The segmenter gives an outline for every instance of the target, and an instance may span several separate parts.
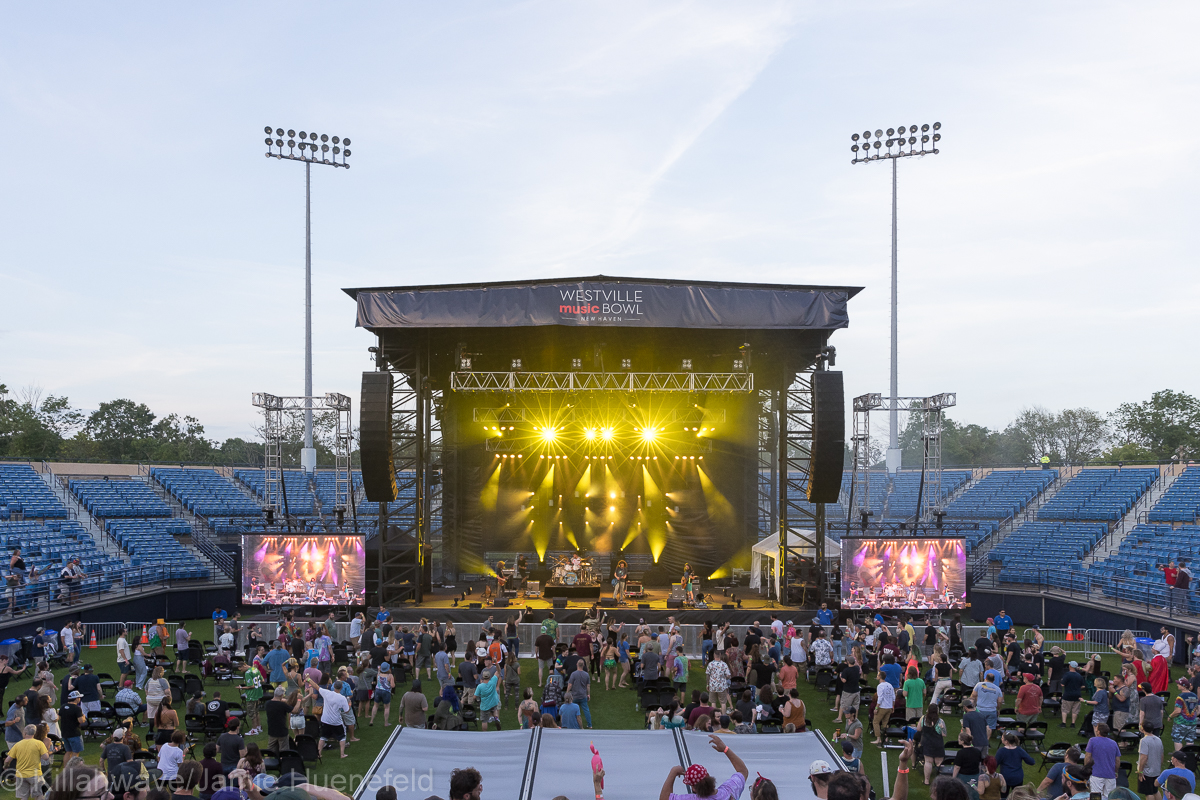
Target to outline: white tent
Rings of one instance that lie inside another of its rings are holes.
[[[753,545],[751,558],[750,589],[761,589],[761,577],[763,569],[763,559],[767,557],[774,579],[774,587],[778,588],[780,575],[778,562],[779,548],[779,534],[775,533]],[[789,533],[788,543],[790,549],[802,555],[814,556],[814,548],[799,536],[795,534]],[[801,531],[809,537],[815,537],[815,531]]]

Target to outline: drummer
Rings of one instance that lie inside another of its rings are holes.
[[[578,552],[571,554],[569,570],[574,571],[579,571],[582,566],[582,560]]]

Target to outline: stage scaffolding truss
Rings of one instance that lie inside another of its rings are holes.
[[[799,373],[786,391],[772,393],[770,417],[775,419],[779,483],[783,491],[777,491],[779,544],[779,565],[776,598],[782,604],[814,602],[826,598],[828,583],[825,540],[825,509],[822,503],[813,504],[806,501],[813,440],[813,374],[818,367]],[[789,575],[789,561],[796,566],[795,581]],[[760,419],[760,432],[764,423]]]
[[[423,576],[430,575],[443,560],[441,472],[444,448],[443,425],[444,396],[442,391],[432,388],[426,371],[427,355],[418,349],[388,352],[388,367],[394,378],[391,414],[392,454],[397,486],[397,501],[379,504],[378,520],[379,542],[379,603],[390,606],[410,601],[420,603],[423,598]]]
[[[942,511],[942,471],[941,444],[945,409],[956,406],[956,393],[942,393],[926,397],[910,397],[888,398],[879,393],[870,393],[854,397],[852,439],[853,456],[852,479],[850,490],[850,512],[847,518],[847,527],[851,524],[851,518],[862,519],[864,514],[868,517],[873,516],[870,500],[871,449],[870,444],[870,413],[875,412],[889,412],[894,408],[899,411],[922,414],[922,485],[915,519],[931,519]],[[925,497],[933,498],[927,505],[924,501]]]
[[[748,393],[754,391],[754,375],[748,372],[718,373],[670,372],[652,373],[616,372],[491,372],[462,371],[451,373],[451,388],[456,391],[471,392],[713,392]]]
[[[351,398],[339,393],[329,393],[322,396],[277,396],[267,393],[253,393],[252,405],[263,410],[264,419],[264,507],[284,517],[288,511],[284,497],[282,454],[283,444],[288,428],[284,418],[301,417],[309,410],[319,413],[330,412],[337,414],[332,448],[335,460],[335,511],[347,512],[352,510],[350,459],[354,438],[351,414]]]

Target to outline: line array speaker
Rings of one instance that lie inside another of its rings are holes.
[[[367,501],[374,502],[393,502],[397,496],[392,448],[391,410],[393,393],[393,376],[387,372],[364,372],[362,376],[360,407],[360,455],[362,467],[362,478]]]
[[[836,503],[839,498],[843,471],[845,443],[845,413],[843,375],[841,371],[818,371],[813,374],[813,420],[807,496],[810,503]]]

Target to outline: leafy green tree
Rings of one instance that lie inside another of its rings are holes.
[[[118,461],[136,460],[145,457],[145,441],[153,436],[155,416],[146,405],[126,399],[117,399],[100,405],[88,418],[85,429],[89,436],[100,444],[101,456],[107,460]]]
[[[1110,418],[1122,445],[1136,445],[1156,460],[1168,460],[1183,448],[1183,458],[1194,458],[1200,451],[1200,400],[1186,393],[1165,390],[1154,393],[1148,401],[1121,404]]]

